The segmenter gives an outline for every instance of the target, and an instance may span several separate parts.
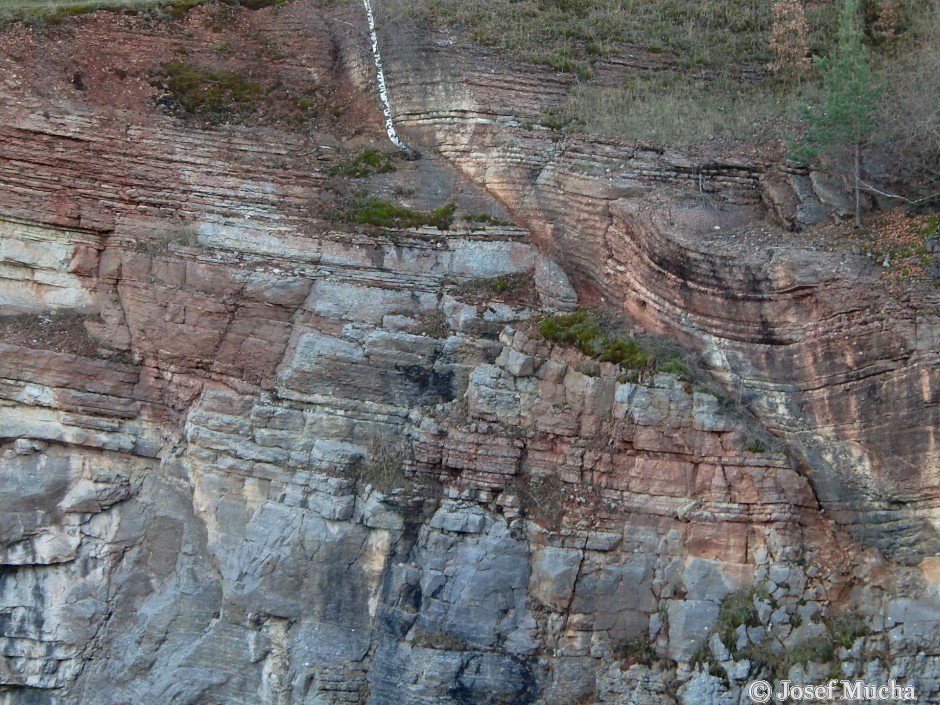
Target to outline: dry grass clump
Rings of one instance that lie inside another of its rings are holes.
[[[730,61],[765,62],[769,59],[767,40],[771,21],[770,4],[761,0],[700,0],[693,2],[673,0],[421,0],[385,2],[386,12],[393,15],[404,9],[416,19],[434,24],[466,26],[475,40],[522,59],[550,65],[561,70],[587,75],[594,60],[615,51],[615,45],[624,43],[645,47],[652,52],[673,52],[688,66],[718,66]]]
[[[116,10],[145,11],[153,8],[164,9],[171,13],[184,13],[191,7],[206,0],[4,0],[0,5],[0,22],[19,20],[30,22],[38,22],[50,25],[57,25],[69,18],[102,10]]]
[[[584,132],[622,139],[631,139],[657,144],[689,145],[718,137],[747,141],[756,141],[779,133],[779,128],[797,115],[798,105],[812,89],[805,85],[802,96],[772,82],[743,82],[727,77],[720,77],[710,80],[695,79],[681,73],[662,72],[641,75],[614,88],[583,84],[573,88],[561,109],[561,114],[578,125]]]
[[[907,36],[894,35],[885,40],[885,49],[889,56],[883,67],[885,90],[879,115],[879,123],[883,127],[882,140],[900,171],[898,178],[907,183],[914,184],[913,195],[923,197],[940,191],[940,70],[940,0],[932,0],[926,9],[913,18]]]

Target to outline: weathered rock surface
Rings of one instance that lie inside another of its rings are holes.
[[[893,302],[860,263],[780,248],[733,259],[693,236],[758,215],[767,165],[741,160],[709,164],[647,148],[552,139],[516,124],[561,97],[566,79],[543,70],[479,71],[479,56],[412,42],[388,61],[396,103],[418,136],[434,133],[456,172],[428,150],[419,164],[362,183],[387,198],[414,177],[422,210],[455,201],[462,212],[514,218],[532,228],[505,225],[384,231],[327,223],[310,210],[329,185],[328,165],[302,155],[338,141],[276,126],[197,128],[156,112],[141,85],[109,103],[64,85],[45,85],[10,54],[0,110],[0,299],[4,313],[78,309],[103,349],[101,360],[27,345],[0,344],[0,703],[493,704],[741,702],[741,687],[775,653],[794,676],[897,678],[916,685],[923,703],[940,699],[940,572],[934,552],[936,509],[936,325],[916,300]],[[752,443],[758,421],[671,374],[646,372],[635,381],[537,335],[539,308],[568,310],[576,301],[569,274],[587,299],[599,292],[647,324],[695,345],[784,444],[764,449]],[[198,24],[141,31],[139,47],[116,41],[107,49],[143,73],[173,54],[170,37],[206,45],[294,33],[298,52],[285,69],[339,82],[363,77],[357,45],[315,8],[294,2],[277,14],[244,12],[220,37]],[[139,35],[135,20],[103,16],[65,36],[72,49]],[[531,272],[537,297],[488,289],[491,277]],[[685,207],[672,189],[683,184],[707,190],[726,210]],[[802,659],[801,644],[829,639],[831,654]],[[198,241],[165,241],[182,220]],[[69,58],[37,45],[52,67]],[[98,66],[87,82],[117,80]]]
[[[405,121],[430,133],[442,154],[473,181],[483,185],[529,226],[536,242],[560,261],[581,286],[654,330],[665,332],[702,352],[709,367],[788,445],[828,513],[863,542],[874,544],[897,560],[915,563],[938,552],[940,388],[938,292],[925,286],[899,297],[879,282],[878,264],[860,256],[787,242],[792,237],[778,225],[819,221],[811,212],[826,209],[806,177],[755,154],[685,155],[651,145],[604,141],[527,127],[556,102],[566,78],[545,68],[501,66],[497,75],[486,69],[490,58],[469,48],[404,33],[390,47],[389,82]],[[439,83],[452,87],[445,96],[427,87]]]

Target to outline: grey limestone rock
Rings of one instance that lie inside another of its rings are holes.
[[[573,311],[577,309],[578,303],[578,297],[566,274],[556,262],[546,257],[541,257],[535,269],[535,285],[543,305],[547,308],[562,311]]]

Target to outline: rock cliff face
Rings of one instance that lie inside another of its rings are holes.
[[[16,29],[6,32],[0,130],[0,351],[0,703],[25,703],[738,703],[742,684],[760,672],[824,682],[831,672],[881,682],[893,677],[916,686],[924,703],[940,699],[940,565],[937,558],[937,326],[921,293],[894,299],[859,258],[786,246],[767,211],[807,220],[815,207],[801,179],[746,156],[707,161],[635,146],[566,139],[521,125],[561,97],[564,79],[532,67],[490,66],[469,48],[405,35],[385,56],[393,100],[425,158],[355,182],[355,188],[426,211],[453,202],[458,214],[451,229],[354,227],[335,217],[336,166],[381,132],[381,113],[368,97],[368,49],[334,16],[296,2],[280,11],[240,12],[217,27],[209,10],[163,25],[104,14],[52,31],[59,44]],[[303,125],[272,119],[260,125],[202,127],[159,112],[147,78],[180,47],[197,57],[288,36],[277,74],[286,86],[316,79],[346,115]],[[579,297],[612,305],[701,352],[732,398],[661,371],[632,376],[539,336],[537,320],[547,311],[572,309]]]
[[[789,447],[826,508],[859,539],[877,545],[894,558],[913,562],[937,552],[938,431],[940,427],[937,293],[915,290],[900,298],[878,284],[879,273],[865,256],[823,251],[781,229],[779,223],[798,225],[815,221],[824,209],[808,178],[755,154],[682,155],[649,145],[608,143],[560,135],[536,123],[557,100],[562,81],[548,70],[499,66],[496,79],[489,58],[446,43],[407,35],[398,45],[390,80],[405,121],[433,133],[441,153],[470,178],[483,185],[527,224],[539,245],[557,257],[582,285],[653,329],[670,333],[704,355],[707,363]]]

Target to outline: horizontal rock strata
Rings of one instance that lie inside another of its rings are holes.
[[[349,86],[367,83],[365,46],[346,29],[358,16],[292,2],[278,11],[237,12],[222,25],[208,8],[165,26],[103,13],[50,32],[64,44],[40,43],[20,27],[3,35],[6,92],[0,98],[0,322],[11,333],[0,354],[0,703],[349,703],[735,703],[763,657],[797,678],[824,680],[827,673],[915,683],[924,703],[940,698],[936,558],[900,566],[866,544],[912,563],[933,546],[936,457],[935,329],[912,301],[893,304],[890,322],[875,315],[890,302],[862,262],[831,256],[768,248],[736,260],[703,237],[752,222],[769,166],[747,157],[704,162],[648,147],[565,139],[520,125],[562,97],[568,79],[532,67],[490,69],[481,55],[417,43],[391,47],[386,59],[393,99],[416,136],[436,135],[444,161],[425,143],[422,161],[345,185],[331,170],[381,132],[378,109]],[[204,59],[226,42],[262,51],[265,38],[283,41],[285,57],[270,59],[287,85],[313,78],[336,89],[332,99],[362,121],[365,136],[322,122],[208,127],[160,112],[147,77],[180,46]],[[742,404],[666,372],[622,370],[541,338],[537,322],[548,312],[575,308],[578,297],[616,301],[645,325],[702,349]],[[450,202],[458,208],[451,229],[353,226],[336,217],[334,186],[400,200],[425,213]],[[74,87],[74,55],[119,58],[125,80],[104,62],[81,66],[87,91]],[[912,445],[905,466],[890,467],[891,432]],[[676,195],[677,187],[722,205],[717,211]],[[856,349],[848,330],[870,330],[871,345]],[[813,642],[832,645],[826,657],[804,655]],[[61,344],[44,342],[51,326],[65,326]]]

